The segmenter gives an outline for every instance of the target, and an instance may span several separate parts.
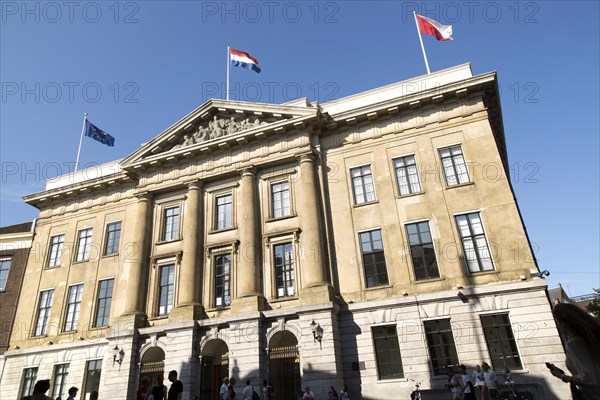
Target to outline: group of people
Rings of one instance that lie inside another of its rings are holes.
[[[275,393],[272,385],[268,383],[266,379],[263,380],[262,397],[259,394],[254,388],[250,379],[245,380],[246,385],[243,390],[241,399],[246,400],[262,399],[263,400],[275,400]],[[235,385],[238,381],[233,377],[229,378],[225,377],[219,391],[219,400],[236,400],[236,396]]]
[[[45,394],[50,388],[50,379],[42,379],[44,380],[39,380],[35,383],[32,394],[27,396],[23,396],[22,400],[53,400]],[[78,393],[79,389],[76,387],[71,387],[68,391],[68,396],[66,400],[74,400]],[[94,391],[90,393],[90,400],[98,400],[98,391]],[[55,400],[62,400],[60,394]]]
[[[499,400],[499,389],[500,385],[496,373],[487,362],[483,362],[481,366],[477,364],[471,376],[467,373],[467,369],[465,365],[460,365],[460,377],[456,376],[450,368],[446,369],[446,374],[448,377],[448,381],[446,385],[450,390],[452,395],[452,400],[475,400],[480,399]],[[504,383],[512,393],[514,399],[517,396],[511,371],[506,367],[504,374]]]
[[[168,380],[172,383],[167,392],[167,388],[164,384],[164,378],[162,374],[157,374],[156,381],[154,384],[150,385],[150,379],[146,377],[141,378],[140,386],[136,394],[136,400],[180,400],[182,399],[184,387],[182,382],[178,380],[178,375],[177,371],[173,370],[168,373]]]

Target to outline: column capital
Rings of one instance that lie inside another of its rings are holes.
[[[316,154],[312,151],[307,151],[309,152],[299,153],[295,155],[296,157],[299,161],[299,163],[309,162],[313,163],[316,158]]]
[[[147,202],[152,200],[153,199],[153,195],[151,192],[147,191],[142,191],[144,192],[139,192],[134,194],[134,195],[138,200],[138,202]]]
[[[188,191],[195,190],[201,190],[204,186],[204,181],[200,179],[196,179],[189,181],[185,182],[186,187],[187,185]]]
[[[241,177],[243,178],[247,176],[249,176],[253,178],[256,176],[256,168],[253,166],[248,166],[250,167],[243,168],[241,172]]]

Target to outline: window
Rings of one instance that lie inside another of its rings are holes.
[[[370,166],[364,166],[351,169],[351,175],[355,204],[357,205],[369,202],[376,201],[373,181]]]
[[[111,306],[114,283],[114,279],[107,279],[99,282],[98,291],[96,312],[95,327],[108,326]]]
[[[462,146],[458,145],[439,150],[443,169],[446,180],[446,184],[449,186],[470,182],[468,171],[461,147]]]
[[[119,253],[119,247],[121,231],[121,222],[115,222],[113,223],[109,223],[107,226],[106,242],[105,245],[104,255],[111,255]]]
[[[35,382],[36,382],[38,369],[36,366],[32,368],[28,368],[24,369],[23,374],[23,378],[21,394],[20,398],[26,396],[28,396],[32,394]]]
[[[60,266],[61,257],[64,241],[64,234],[59,234],[61,235],[56,235],[51,237],[50,244],[50,253],[48,265],[50,267]]]
[[[159,299],[159,303],[158,316],[164,316],[168,315],[173,306],[174,298],[174,289],[175,267],[174,265],[170,265],[166,266],[160,267],[160,276]]]
[[[225,254],[221,255],[214,256],[215,272],[215,306],[218,307],[226,306],[230,305],[231,298],[230,289],[230,276],[231,254]]]
[[[490,251],[483,227],[479,212],[455,216],[456,221],[464,252],[469,271],[473,273],[482,271],[493,270],[494,268]]]
[[[64,327],[64,331],[73,331],[77,330],[77,327],[80,310],[82,294],[83,284],[75,285],[69,287],[67,303],[67,307],[66,318]]]
[[[398,188],[400,195],[408,195],[408,194],[421,192],[421,188],[416,164],[414,155],[410,155],[394,159],[394,165]]]
[[[35,332],[35,336],[42,336],[46,335],[48,325],[48,321],[52,304],[53,299],[54,289],[50,289],[41,292],[38,306],[38,315]]]
[[[229,228],[232,226],[232,197],[231,193],[226,195],[216,197],[217,218],[216,225],[216,229],[219,230]]]
[[[4,291],[6,287],[6,285],[11,263],[11,259],[4,259],[0,260],[0,291]]]
[[[66,378],[68,374],[69,364],[59,364],[54,367],[53,381],[52,390],[52,398],[56,398],[58,397],[63,398],[63,396],[66,392]]]
[[[92,228],[86,228],[88,229],[83,229],[79,231],[79,236],[78,240],[76,261],[84,261],[89,260],[90,247],[91,243],[92,233]]]
[[[286,297],[295,295],[294,257],[293,256],[293,244],[290,242],[279,244],[273,246],[274,254],[274,258],[276,281],[277,298]]]
[[[289,182],[287,181],[280,182],[271,184],[272,208],[272,217],[277,218],[291,215],[290,200]]]
[[[371,231],[365,232],[359,234],[364,268],[367,288],[388,284],[388,279],[381,234],[381,230],[375,230]]]
[[[177,240],[179,237],[179,206],[174,207],[169,207],[164,210],[164,223],[163,240],[166,241]]]
[[[388,326],[377,326],[372,328],[376,359],[379,378],[381,380],[403,378],[403,368],[400,353],[398,338],[395,325],[390,325]]]
[[[407,234],[409,240],[411,256],[416,280],[422,280],[436,278],[440,277],[435,253],[431,235],[428,222],[421,222],[406,225]]]
[[[101,373],[102,360],[93,360],[86,363],[86,368],[84,378],[84,386],[83,393],[81,396],[82,399],[89,399],[90,394],[94,391],[98,391]]]
[[[522,366],[519,355],[508,314],[504,313],[505,314],[485,315],[481,316],[481,319],[485,337],[493,368],[496,370],[503,370],[507,367],[510,369],[522,369]]]
[[[449,318],[440,320],[424,321],[424,325],[429,351],[434,373],[434,375],[443,375],[446,367],[458,366],[459,362]]]

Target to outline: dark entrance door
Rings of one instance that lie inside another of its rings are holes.
[[[212,340],[205,345],[202,354],[201,379],[201,400],[219,400],[219,389],[222,384],[223,378],[228,377],[229,371],[228,346],[221,340]]]
[[[298,393],[301,389],[300,365],[299,354],[297,346],[297,341],[294,335],[288,332],[280,332],[271,339],[269,350],[269,379],[274,388],[276,394],[276,398],[282,400],[296,400]]]

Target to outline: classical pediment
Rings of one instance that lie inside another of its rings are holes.
[[[122,164],[125,169],[129,166],[147,161],[170,157],[182,153],[200,149],[204,150],[234,143],[244,143],[267,136],[273,132],[280,133],[310,125],[312,121],[317,121],[319,114],[318,108],[307,101],[297,101],[292,104],[280,105],[263,104],[215,100],[211,100],[206,103],[186,116],[150,141],[128,157],[123,160]]]

